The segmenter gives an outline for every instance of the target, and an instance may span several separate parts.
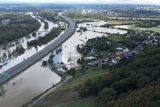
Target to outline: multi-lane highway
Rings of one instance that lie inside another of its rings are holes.
[[[29,67],[41,59],[52,51],[57,48],[69,38],[72,36],[76,29],[76,25],[75,22],[68,18],[62,15],[62,13],[60,13],[59,16],[63,18],[69,25],[66,31],[57,39],[49,45],[42,50],[38,52],[32,56],[20,63],[11,68],[6,71],[5,70],[5,74],[9,75],[7,76],[0,76],[0,85],[4,83],[16,75],[22,72]]]

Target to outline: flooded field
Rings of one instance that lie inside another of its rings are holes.
[[[114,26],[114,28],[120,28],[125,29],[129,29],[129,25],[116,25],[118,26]]]
[[[119,30],[115,28],[116,29],[108,28],[103,28],[99,26],[106,24],[108,22],[101,21],[97,21],[95,22],[87,22],[78,24],[78,26],[77,30],[79,30],[80,27],[85,27],[89,30],[85,32],[80,33],[82,32],[77,32],[70,38],[64,43],[62,44],[61,49],[62,47],[62,52],[61,52],[57,54],[55,54],[54,61],[54,63],[59,65],[58,68],[61,64],[62,61],[66,67],[70,69],[70,68],[74,67],[78,67],[77,60],[82,57],[81,56],[77,51],[76,49],[78,44],[79,45],[85,44],[88,39],[99,37],[106,36],[108,35],[104,33],[109,33],[118,34],[116,33],[123,34],[127,32],[128,31],[123,30]]]
[[[59,76],[55,73],[47,66],[48,67],[43,67],[42,64],[42,60],[48,60],[49,56],[49,55],[44,58],[27,69],[23,72],[12,79],[6,83],[1,86],[0,87],[0,94],[1,92],[0,99],[0,107],[21,107],[21,106],[40,94],[61,81],[61,77]],[[37,36],[35,37],[32,36],[32,34],[28,34],[32,37],[28,39],[27,37],[26,37],[19,39],[19,44],[17,45],[22,45],[26,50],[24,54],[12,59],[6,60],[7,64],[0,69],[0,73],[1,73],[17,64],[21,62],[27,58],[31,56],[37,52],[41,50],[45,47],[50,44],[57,39],[60,35],[56,38],[47,44],[40,47],[34,48],[36,47],[32,47],[28,49],[27,45],[27,41],[33,40],[38,38],[40,36],[44,36],[51,31],[53,27],[58,27],[58,24],[55,24],[47,20],[44,20],[48,22],[49,26],[48,30],[44,31],[42,31],[44,27],[44,23],[42,21],[41,26],[37,32]],[[8,47],[7,50],[3,50],[1,46],[1,53],[4,52],[13,51],[16,47],[16,45],[12,47]],[[62,26],[66,25],[62,22],[58,23]],[[63,34],[64,31],[60,33]],[[38,32],[42,32],[40,33],[38,35]],[[14,41],[11,43],[15,43]],[[37,20],[41,21],[38,19],[37,19]],[[11,103],[6,103],[9,102]]]
[[[36,96],[40,94],[52,86],[59,82],[60,82],[61,78],[58,75],[51,71],[49,67],[43,67],[42,64],[42,60],[48,60],[49,56],[50,55],[48,55],[40,61],[35,64],[20,74],[18,75],[7,83],[2,86],[1,87],[1,91],[3,91],[3,93],[0,97],[0,103],[1,107],[20,107],[24,104],[29,101]],[[62,50],[58,52],[57,53],[58,49],[53,52],[55,56],[53,60],[55,65],[59,68],[60,68],[62,64],[61,65],[62,61],[67,68],[78,67],[77,60],[82,57],[81,56],[77,51],[76,49],[77,45],[85,44],[87,40],[93,38],[97,37],[106,36],[105,32],[122,33],[122,34],[127,32],[123,30],[103,28],[99,27],[101,25],[105,23],[104,21],[99,21],[97,22],[89,22],[78,24],[78,26],[77,31],[81,26],[86,27],[87,27],[88,31],[84,32],[75,32],[75,34],[64,43],[62,45],[59,49]],[[23,57],[28,55],[32,55],[37,51],[34,47],[29,50],[27,50],[25,54],[21,56],[17,57],[22,61]],[[40,46],[42,47],[38,47],[38,51],[44,48],[46,46]],[[49,43],[47,44],[49,44],[54,41],[54,40]],[[14,60],[18,60],[17,58]],[[15,63],[14,61],[13,59],[13,63]],[[6,103],[9,102],[11,103]]]
[[[33,40],[34,40],[41,36],[41,37],[44,36],[50,32],[54,27],[58,27],[58,24],[57,23],[53,23],[50,21],[46,20],[44,21],[48,22],[48,29],[46,30],[44,30],[44,22],[41,22],[40,19],[35,19],[38,20],[41,25],[39,29],[36,32],[36,36],[33,36],[32,33],[27,36],[25,36],[25,37],[7,44],[6,46],[0,46],[0,58],[2,58],[4,53],[6,54],[7,58],[5,58],[2,62],[1,60],[0,65],[3,65],[1,69],[0,67],[0,73],[4,72],[5,71],[19,63],[31,56],[37,52],[41,50],[53,41],[52,41],[49,43],[45,45],[34,47],[27,47],[27,42]],[[8,58],[9,53],[11,53],[15,50],[17,46],[21,46],[20,45],[26,49],[25,53],[21,55],[16,57]],[[61,26],[65,26],[63,22],[59,22],[59,23]],[[30,13],[33,18],[35,18],[35,16],[34,16]]]

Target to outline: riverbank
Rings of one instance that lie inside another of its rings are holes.
[[[5,72],[6,74],[10,74],[7,77],[3,78],[3,76],[0,80],[1,85],[3,83],[14,76],[20,72],[21,72],[38,61],[45,56],[51,52],[52,50],[57,48],[58,47],[70,37],[75,31],[75,23],[66,17],[60,15],[60,17],[64,18],[67,22],[68,20],[69,26],[69,27],[60,37],[50,44],[40,51],[30,57],[26,59],[22,62],[13,67],[6,71]]]
[[[89,79],[91,79],[107,74],[107,72],[106,71],[99,68],[94,68],[94,69],[87,71],[89,72],[83,73],[83,74],[76,77],[66,82],[62,85],[49,93],[43,98],[33,105],[33,107],[42,107],[55,106],[59,104],[67,102],[72,101],[78,100],[80,98],[78,92],[74,90],[76,89],[74,88],[78,88],[79,85],[82,84]]]
[[[0,96],[0,101],[1,107],[20,107],[24,104],[32,99],[36,96],[39,95],[48,89],[61,81],[61,77],[55,73],[51,71],[52,70],[48,67],[44,67],[42,66],[42,62],[43,60],[47,60],[49,56],[46,56],[46,57],[36,63],[27,69],[23,72],[13,78],[5,84],[2,85],[5,92],[5,93]],[[6,103],[9,102],[11,103]]]
[[[72,79],[72,76],[68,75],[64,73],[63,74],[58,71],[53,71],[52,69],[52,72],[54,72],[60,76],[61,77],[61,81],[51,87],[39,95],[35,97],[31,100],[22,106],[25,107],[32,107],[34,105],[47,95],[52,92],[65,83]]]
[[[20,107],[34,97],[41,94],[41,93],[46,91],[48,89],[61,81],[61,79],[56,73],[52,72],[49,68],[41,66],[42,64],[42,60],[44,60],[49,59],[47,58],[50,57],[45,55],[49,53],[53,50],[53,49],[57,47],[72,35],[73,32],[74,34],[74,29],[75,25],[74,22],[70,21],[71,20],[63,16],[62,17],[66,19],[70,24],[69,28],[52,43],[49,44],[45,50],[39,52],[42,52],[37,55],[38,54],[36,54],[32,56],[33,58],[29,57],[31,58],[26,59],[24,63],[31,64],[32,66],[21,72],[21,68],[17,67],[20,71],[21,73],[17,76],[16,76],[12,79],[6,84],[3,84],[3,88],[5,91],[5,92],[4,96],[1,96],[0,99],[0,103],[2,107]],[[30,61],[34,60],[35,61],[38,63],[32,64],[27,62],[27,60]],[[44,55],[45,56],[47,57],[43,58],[41,59]],[[20,65],[20,67],[25,67],[22,65]],[[40,57],[41,58],[40,59],[38,58],[36,57]],[[11,103],[6,103],[8,102],[13,102]],[[39,84],[40,85],[35,85],[35,84]],[[28,65],[24,65],[27,66],[28,68]],[[12,70],[11,70],[12,72],[14,71]],[[31,59],[33,60],[30,60]],[[16,71],[17,73],[17,70]],[[25,93],[27,94],[24,94]]]
[[[40,46],[36,47],[38,48],[32,47],[28,47],[27,44],[28,41],[34,40],[44,36],[49,32],[50,32],[52,28],[57,27],[57,25],[47,20],[46,20],[49,24],[49,28],[44,32],[40,34],[37,33],[41,31],[44,29],[44,23],[39,20],[41,19],[35,19],[42,25],[39,27],[40,28],[33,32],[36,32],[36,36],[33,36],[32,31],[30,34],[26,35],[22,38],[15,41],[10,42],[6,45],[7,49],[3,49],[1,46],[0,50],[3,56],[4,52],[6,55],[6,57],[2,59],[5,59],[0,61],[2,61],[2,63],[0,62],[1,67],[0,72],[1,73],[9,69],[19,63],[23,61],[34,54],[38,51],[39,51],[45,47],[45,46],[38,47]],[[13,53],[16,49],[17,47],[21,47],[20,46],[24,48],[25,49],[25,53],[22,54],[17,56],[18,55],[14,56],[10,53]],[[35,18],[35,16],[33,16],[33,13],[27,13],[31,15],[31,17]],[[13,44],[13,46],[11,46],[9,45]]]

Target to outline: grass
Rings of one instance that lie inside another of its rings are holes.
[[[83,14],[84,13],[80,10],[71,10],[73,11],[69,11],[65,13],[67,16],[72,18],[73,19],[87,19],[85,18],[92,19],[97,19],[104,20],[108,20],[108,16],[100,12],[91,12]]]
[[[160,32],[160,26],[157,27],[147,28],[136,27],[135,25],[129,25],[130,28],[135,30],[139,30],[148,31]]]
[[[122,39],[122,37],[120,36],[114,35],[110,35],[112,36],[108,36],[108,39],[114,41],[121,41]]]
[[[160,17],[158,16],[156,17],[152,17],[144,18],[146,17],[142,18],[138,18],[136,19],[145,20],[160,20]]]
[[[137,22],[138,21],[130,20],[111,20],[110,23],[112,25],[120,25],[133,24]]]
[[[93,79],[93,78],[107,74],[107,71],[100,68],[96,68],[94,69],[89,71],[83,74],[82,75],[75,78],[65,83],[61,86],[56,89],[55,91],[63,91],[69,89],[73,89],[81,84],[82,84],[89,79]]]
[[[83,99],[80,98],[78,92],[74,89],[85,82],[89,79],[93,79],[106,74],[108,73],[106,69],[98,68],[94,68],[90,67],[93,69],[91,69],[87,72],[77,77],[70,80],[59,87],[52,92],[51,92],[46,96],[39,102],[32,107],[95,107],[96,105],[96,99],[93,97],[91,97]]]
[[[83,99],[79,100],[71,101],[60,104],[54,106],[55,107],[94,107],[95,106],[94,103],[95,103],[93,99]],[[53,106],[52,106],[52,107],[53,107]]]

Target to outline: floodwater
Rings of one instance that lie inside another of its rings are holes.
[[[61,77],[56,74],[57,73],[52,72],[48,66],[47,67],[43,67],[42,64],[42,60],[46,60],[50,57],[48,56],[47,56],[40,61],[35,64],[23,72],[12,79],[7,83],[2,86],[1,89],[3,89],[4,93],[0,96],[0,107],[21,107],[21,106],[29,101],[40,94],[48,89],[54,85],[61,81]]]
[[[61,49],[62,47],[62,52],[61,52],[57,54],[55,54],[54,61],[55,65],[59,64],[58,65],[58,68],[61,64],[61,62],[63,62],[65,66],[69,69],[75,67],[79,67],[78,63],[77,65],[77,60],[82,57],[81,56],[77,51],[77,45],[81,45],[86,43],[88,40],[89,39],[95,38],[98,37],[107,36],[106,32],[107,33],[120,34],[128,33],[126,32],[128,31],[115,29],[109,28],[104,28],[99,26],[106,24],[108,22],[101,21],[97,21],[95,22],[86,22],[78,24],[78,26],[77,30],[79,30],[80,27],[87,27],[87,29],[90,30],[82,33],[81,32],[77,32],[70,38],[64,43],[62,44]]]
[[[129,26],[127,25],[116,25],[118,26],[114,26],[114,28],[120,28],[125,29],[129,29]]]
[[[62,78],[55,73],[47,66],[48,67],[43,67],[42,64],[42,60],[48,60],[49,56],[48,54],[47,56],[27,69],[23,72],[12,79],[6,83],[1,86],[0,87],[0,94],[1,92],[0,101],[0,107],[21,107],[21,106],[40,94],[54,85],[60,82]],[[20,42],[20,44],[27,48],[25,53],[24,54],[13,59],[8,60],[8,62],[0,71],[1,72],[3,72],[16,64],[17,64],[24,60],[24,58],[30,57],[32,55],[41,50],[45,47],[50,44],[58,38],[64,31],[63,31],[59,36],[47,44],[37,48],[37,49],[33,47],[29,49],[26,47],[25,46],[28,40],[28,39],[24,37],[18,41],[23,41],[25,42]],[[49,32],[50,32],[53,27],[57,27],[58,25],[46,20],[49,24],[49,29],[46,31],[36,36],[44,36]],[[39,30],[37,31],[41,31],[45,24],[41,23],[41,26]],[[62,22],[60,22],[60,25],[62,26],[66,25]],[[8,50],[11,50],[15,47],[13,46],[14,47],[9,47]],[[34,37],[30,38],[33,39],[37,39]],[[2,50],[5,51],[7,50]]]
[[[19,63],[31,56],[35,54],[37,52],[41,50],[49,44],[51,43],[51,42],[45,45],[34,47],[27,47],[27,42],[33,40],[37,39],[41,36],[42,37],[49,33],[54,27],[58,27],[59,24],[62,26],[64,26],[66,25],[62,22],[58,22],[60,23],[58,24],[50,22],[52,21],[44,20],[49,23],[48,24],[49,26],[47,30],[44,30],[44,22],[41,22],[40,19],[35,19],[39,21],[41,25],[39,29],[36,31],[36,35],[35,37],[30,34],[29,35],[30,38],[26,38],[29,36],[19,39],[18,41],[14,41],[10,43],[9,42],[5,48],[7,49],[3,49],[4,46],[0,46],[0,58],[2,57],[4,53],[6,53],[7,57],[9,53],[13,52],[16,48],[16,47],[21,45],[26,49],[25,53],[21,55],[16,57],[12,57],[11,59],[7,58],[1,62],[0,61],[0,65],[3,65],[2,69],[1,67],[0,69],[0,73],[4,72],[5,71]],[[32,13],[28,13],[34,18],[35,18]],[[11,46],[11,44],[14,44],[14,46]]]
[[[79,25],[77,26],[82,27],[80,26],[85,27],[89,30],[96,32],[103,33],[105,33],[118,34],[116,33],[123,34],[127,32],[125,30],[121,30],[114,28],[116,29],[112,28],[108,28],[100,27],[100,26],[105,24],[108,22],[102,21],[98,21],[94,22],[90,22],[86,23],[87,22],[79,24]]]
[[[0,96],[0,107],[20,107],[24,104],[29,101],[36,96],[40,94],[55,84],[61,81],[61,77],[58,76],[58,75],[51,71],[49,67],[43,67],[42,65],[42,61],[48,59],[49,55],[48,55],[40,61],[35,64],[23,72],[12,79],[7,83],[2,86],[1,85],[1,89],[4,93]],[[63,50],[57,53],[55,51],[57,50],[54,50],[55,57],[54,58],[54,63],[57,65],[63,62],[66,67],[69,68],[74,67],[78,67],[77,61],[81,56],[77,51],[76,49],[77,45],[85,44],[87,40],[92,38],[104,36],[107,36],[107,34],[103,33],[104,32],[99,33],[100,31],[109,32],[112,30],[108,29],[104,29],[98,26],[101,26],[99,25],[106,23],[102,21],[98,21],[100,22],[94,22],[84,23],[78,24],[78,26],[77,30],[79,30],[79,27],[83,26],[87,26],[87,29],[89,29],[89,31],[83,32],[77,32],[70,38],[64,43],[63,43],[61,47],[59,47]],[[117,30],[117,29],[112,33],[126,33],[126,31],[122,30]],[[95,32],[94,30],[97,29],[97,28],[99,29]],[[31,54],[33,54],[31,50]],[[29,53],[30,52],[26,53],[29,54]],[[52,41],[53,42],[55,39]],[[49,44],[52,42],[48,43]]]

